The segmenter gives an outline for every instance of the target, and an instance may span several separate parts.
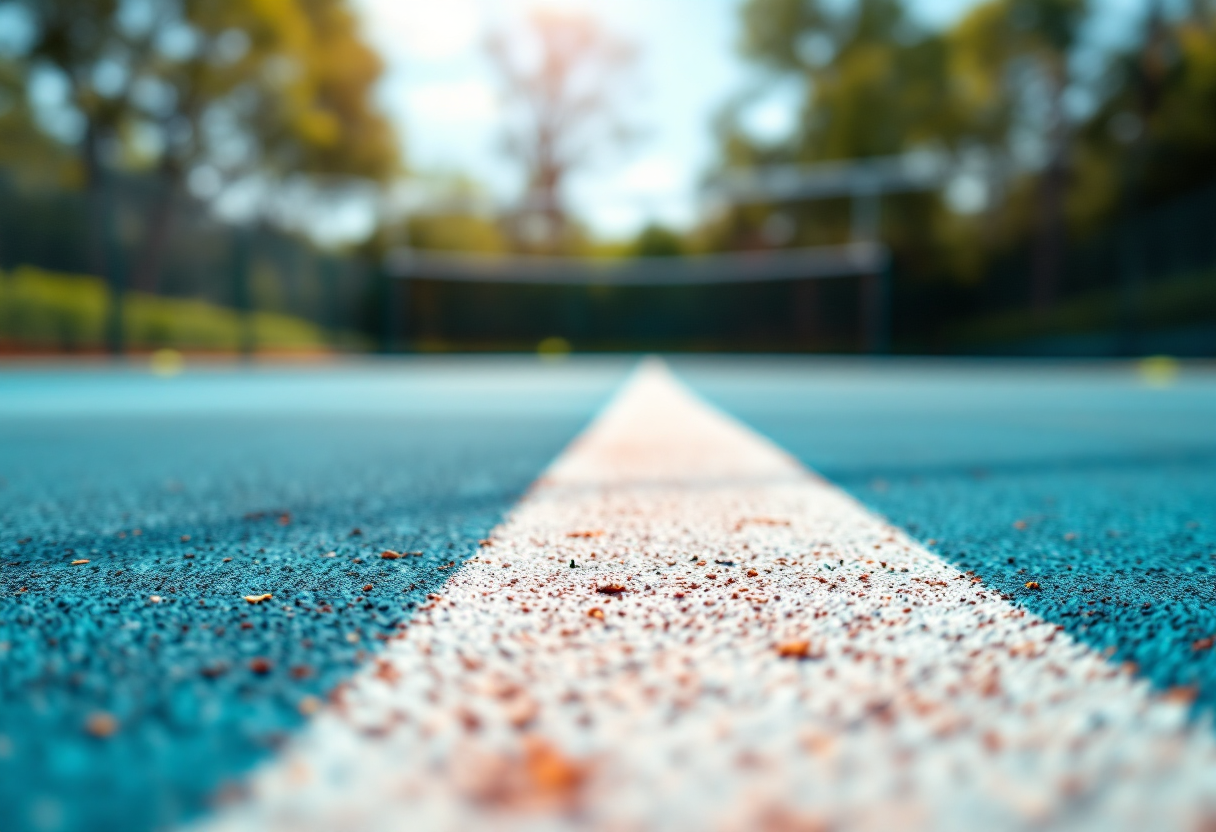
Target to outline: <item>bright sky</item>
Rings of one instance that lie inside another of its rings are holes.
[[[714,158],[713,117],[734,94],[762,81],[736,54],[739,0],[424,0],[354,0],[364,18],[368,37],[384,56],[389,70],[381,90],[382,102],[401,127],[410,164],[417,171],[467,172],[505,204],[519,191],[518,170],[499,152],[493,77],[483,54],[484,35],[498,22],[537,5],[588,9],[609,29],[640,47],[636,119],[645,135],[627,149],[576,176],[568,194],[573,209],[600,234],[616,238],[630,234],[652,219],[683,227],[697,216],[696,185]],[[798,91],[770,85],[765,98],[749,112],[749,125],[757,132],[778,136],[792,123]],[[945,25],[978,0],[919,0],[917,11],[930,24]],[[1119,6],[1135,0],[1102,0]]]

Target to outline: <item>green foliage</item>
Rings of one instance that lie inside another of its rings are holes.
[[[312,111],[323,113],[328,122],[323,140],[310,148],[303,160],[302,169],[323,174],[354,175],[376,180],[383,180],[398,172],[401,164],[397,137],[387,118],[374,106],[373,93],[383,71],[382,61],[362,39],[358,21],[346,0],[302,0],[311,24],[312,38],[307,61],[312,89]]]
[[[1210,7],[1175,22],[1160,21],[1147,28],[1143,40],[1116,60],[1112,73],[1112,90],[1097,115],[1086,124],[1079,137],[1078,150],[1082,164],[1076,190],[1100,187],[1104,177],[1115,180],[1116,191],[1100,204],[1078,206],[1078,220],[1091,223],[1115,210],[1123,193],[1131,194],[1131,201],[1152,205],[1193,189],[1196,184],[1216,179],[1216,9]]]
[[[1119,331],[1126,313],[1126,301],[1118,290],[1106,289],[1081,294],[1063,301],[1045,315],[1037,315],[1023,309],[979,317],[952,328],[946,335],[951,347],[962,350],[1032,339],[1079,333],[1107,333]],[[1209,272],[1180,276],[1143,287],[1144,296],[1139,307],[1139,324],[1146,329],[1176,327],[1210,322],[1216,315],[1216,274]]]
[[[462,213],[446,214],[429,214],[412,217],[409,222],[408,238],[412,247],[423,249],[485,253],[501,253],[508,248],[507,242],[497,223],[492,220],[472,214]]]
[[[632,253],[636,256],[678,256],[686,253],[685,243],[681,235],[663,226],[655,224],[649,224],[638,235],[632,247]]]
[[[750,138],[744,126],[745,99],[728,110],[719,128],[722,165],[730,167],[867,158],[931,147],[987,164],[986,200],[967,209],[954,192],[895,194],[883,197],[881,237],[894,251],[896,266],[896,336],[910,343],[961,349],[984,342],[1143,326],[1163,329],[1213,319],[1212,280],[1193,277],[1204,261],[1203,230],[1190,219],[1206,187],[1216,183],[1216,4],[1208,0],[1174,4],[1147,2],[1133,42],[1117,47],[1088,38],[1097,17],[1110,10],[1094,0],[982,0],[944,31],[924,30],[909,15],[914,0],[745,0],[741,53],[777,78],[798,80],[805,91],[800,120],[784,143]],[[797,220],[796,244],[838,243],[849,235],[851,202],[842,198],[775,205],[738,205],[702,229],[713,249],[767,247],[765,225],[777,210]],[[1143,268],[1145,288],[1141,295],[1125,294],[1119,283]],[[1102,251],[1101,264],[1079,279],[1080,255]],[[1178,255],[1147,260],[1144,251],[1161,249]],[[1065,106],[1069,101],[1086,101],[1086,110]]]
[[[140,113],[167,134],[166,152],[183,166],[204,161],[223,166],[210,142],[231,142],[231,135],[216,134],[211,122],[225,121],[252,143],[253,150],[236,173],[256,168],[275,175],[310,174],[381,179],[396,171],[398,164],[396,138],[386,119],[373,107],[372,90],[382,71],[380,60],[361,39],[353,13],[344,0],[265,0],[252,3],[241,0],[179,0],[176,15],[166,15],[161,27],[185,24],[195,37],[194,49],[179,56],[159,54],[151,72],[171,87],[177,107],[167,113]],[[184,122],[192,129],[179,141],[173,141],[173,134]]]
[[[1084,29],[1102,7],[1087,0],[989,0],[974,6],[946,32],[925,31],[911,21],[906,0],[861,0],[850,5],[821,0],[748,0],[742,9],[742,53],[757,64],[804,81],[806,96],[799,128],[782,148],[764,148],[731,122],[724,127],[722,157],[734,167],[777,161],[813,162],[891,154],[927,146],[979,152],[1013,173],[988,209],[979,215],[956,213],[935,197],[908,196],[885,199],[883,236],[906,255],[908,240],[917,242],[916,270],[963,279],[974,279],[988,261],[1029,242],[1052,200],[1063,201],[1071,237],[1084,237],[1126,212],[1182,193],[1216,177],[1216,13],[1210,3],[1193,3],[1190,15],[1147,20],[1140,39],[1123,53],[1106,55],[1108,71],[1094,77],[1078,78],[1072,70]],[[848,205],[843,201],[795,207],[804,229],[799,238],[819,243],[846,234]],[[723,227],[736,245],[754,237],[767,209],[739,208]],[[1069,117],[1062,104],[1071,89],[1097,100],[1096,114],[1079,122]],[[1039,173],[1054,165],[1064,172],[1042,188]],[[1037,156],[1027,157],[1027,146],[1037,146]]]
[[[40,181],[62,182],[69,180],[76,171],[71,164],[72,153],[41,131],[35,121],[28,96],[26,67],[17,62],[0,57],[0,169],[10,170],[24,181]]]
[[[1040,51],[1049,60],[1055,61],[1068,54],[1076,44],[1082,27],[1090,10],[1089,0],[1007,0],[1004,4],[1008,13],[1007,40],[1016,51]]]
[[[7,276],[0,274],[0,340],[12,348],[40,350],[97,350],[103,346],[110,293],[102,280],[88,276],[56,274],[30,267],[20,267]],[[243,320],[239,312],[199,300],[168,298],[130,292],[123,306],[129,344],[136,349],[171,348],[232,353],[240,348]],[[330,334],[305,320],[277,313],[255,312],[250,319],[256,347],[265,350],[326,350],[338,346],[350,348],[367,347],[355,336],[345,333]]]
[[[796,133],[781,147],[765,149],[751,142],[742,130],[725,125],[723,156],[734,166],[780,162],[808,163],[892,155],[928,146],[953,147],[965,139],[966,106],[955,85],[950,41],[946,35],[917,26],[900,0],[864,0],[850,5],[823,0],[748,0],[743,9],[744,32],[741,47],[744,55],[778,73],[800,79],[807,91]],[[944,209],[935,195],[910,194],[884,200],[883,236],[896,247],[912,246],[923,256],[926,241],[935,239]],[[794,243],[809,245],[838,243],[849,237],[851,221],[847,199],[781,206],[782,211],[798,220]],[[711,248],[767,247],[764,224],[773,212],[768,206],[737,207],[715,233]],[[933,271],[933,262],[917,256],[923,271]]]
[[[749,0],[744,9],[743,53],[759,63],[804,78],[808,93],[798,136],[790,152],[795,159],[811,161],[893,154],[927,141],[951,140],[958,120],[951,93],[946,42],[939,36],[916,27],[899,0],[865,0],[849,5],[813,0]]]
[[[197,164],[208,163],[232,177],[251,174],[387,177],[398,169],[397,143],[389,123],[373,104],[372,92],[383,68],[374,53],[362,40],[347,0],[158,0],[154,5],[123,0],[15,0],[25,7],[36,33],[23,64],[40,65],[58,73],[68,87],[70,104],[87,124],[82,150],[98,163],[96,142],[106,138],[121,139],[127,160],[161,165],[164,172],[180,176]]]
[[[744,38],[741,45],[744,55],[769,68],[804,78],[807,94],[802,123],[789,151],[795,159],[814,161],[886,155],[925,145],[1007,144],[1013,127],[1027,98],[1045,94],[1036,81],[1065,82],[1066,64],[1088,10],[1088,0],[990,0],[972,9],[950,32],[934,32],[915,25],[904,0],[863,0],[849,5],[821,0],[748,0],[743,9]]]
[[[24,346],[73,350],[98,347],[103,342],[105,318],[109,293],[103,281],[94,277],[52,274],[28,267],[22,267],[0,280],[0,331],[5,339]]]
[[[363,40],[350,0],[27,0],[0,0],[0,6],[20,6],[31,24],[32,36],[26,52],[0,68],[0,105],[7,88],[19,89],[34,69],[64,83],[67,107],[84,128],[73,148],[80,160],[75,168],[89,192],[89,239],[77,242],[91,257],[87,269],[117,284],[119,262],[105,240],[114,217],[124,219],[114,204],[112,167],[150,171],[160,179],[153,198],[144,200],[145,216],[132,240],[138,253],[127,258],[126,286],[149,292],[157,290],[185,180],[196,173],[214,197],[226,185],[251,182],[261,194],[276,185],[288,185],[313,200],[325,199],[327,190],[390,179],[401,168],[396,133],[374,103],[373,91],[382,71],[380,60]],[[19,164],[30,153],[17,148],[5,121],[28,127],[28,105],[8,117],[0,106],[0,128],[7,128],[0,149],[0,163]]]

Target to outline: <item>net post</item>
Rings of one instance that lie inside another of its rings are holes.
[[[865,351],[873,355],[883,355],[890,352],[891,308],[891,258],[884,246],[878,253],[876,267],[862,276],[862,321]]]
[[[401,248],[388,253],[381,261],[377,273],[380,289],[381,311],[381,339],[380,350],[384,355],[409,351],[410,337],[408,324],[412,294],[412,278],[415,274],[409,249]]]
[[[379,277],[381,301],[381,340],[380,351],[384,354],[392,354],[398,351],[399,339],[399,326],[397,305],[398,301],[398,288],[397,283],[399,279],[382,268],[379,273]]]
[[[325,301],[325,309],[323,313],[324,325],[328,331],[328,338],[330,343],[334,348],[338,348],[339,334],[341,328],[339,286],[340,280],[339,273],[345,270],[336,257],[328,255],[322,255],[318,258],[314,258],[314,262],[319,264],[319,268]]]

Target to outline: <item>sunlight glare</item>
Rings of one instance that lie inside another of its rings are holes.
[[[430,0],[363,0],[367,20],[375,21],[375,26],[369,34],[385,52],[404,52],[414,59],[435,60],[455,57],[472,49],[482,35],[483,21],[480,7],[476,0],[445,0],[441,3]]]

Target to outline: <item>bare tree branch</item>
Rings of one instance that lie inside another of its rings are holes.
[[[495,32],[487,42],[487,52],[497,71],[506,113],[502,149],[524,166],[525,193],[517,224],[517,236],[526,247],[555,250],[565,247],[569,224],[563,201],[563,188],[572,171],[593,161],[596,153],[629,137],[624,98],[636,56],[634,46],[605,31],[589,14],[535,10],[520,30]]]

